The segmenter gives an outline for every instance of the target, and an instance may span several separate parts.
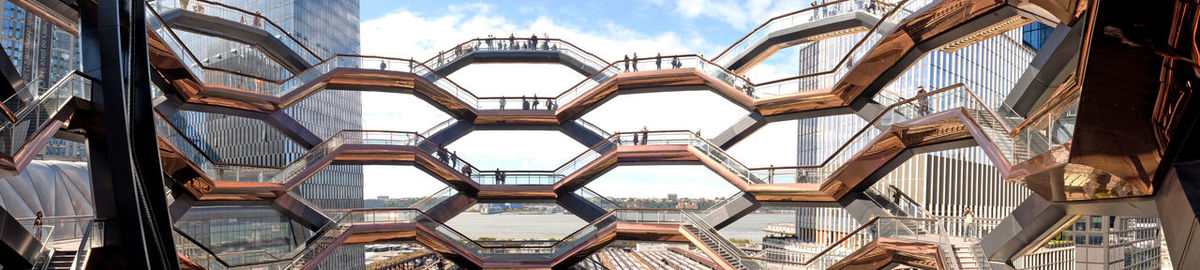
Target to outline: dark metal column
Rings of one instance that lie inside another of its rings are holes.
[[[147,59],[144,8],[141,1],[101,1],[97,3],[82,1],[80,7],[82,64],[84,73],[101,80],[92,90],[92,100],[96,105],[99,122],[87,129],[90,166],[97,219],[105,220],[111,226],[105,226],[103,246],[95,251],[93,267],[104,269],[179,269],[170,230],[170,223],[154,131],[149,84],[149,64]]]
[[[1064,82],[1074,71],[1078,63],[1082,33],[1087,23],[1078,23],[1074,26],[1060,25],[1056,27],[1041,49],[1037,53],[1006,98],[1005,103],[1021,115],[1025,116],[1046,102],[1056,87]]]
[[[0,50],[0,72],[0,76],[4,77],[6,83],[0,83],[0,100],[6,100],[15,94],[17,90],[25,87],[26,83],[24,79],[10,60],[9,56],[5,50]]]

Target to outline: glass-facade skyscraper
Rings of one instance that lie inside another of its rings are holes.
[[[979,229],[975,236],[986,234],[1033,192],[1019,184],[1005,181],[980,148],[962,148],[915,155],[876,183],[876,190],[899,190],[920,204],[932,217],[947,221],[947,229],[954,235],[964,235],[967,227],[961,222],[966,209],[971,209]],[[1003,102],[1045,39],[1048,31],[1018,28],[954,51],[931,51],[884,87],[880,95],[895,98],[912,98],[922,90],[930,92],[962,82],[988,105],[993,107]],[[822,162],[866,125],[867,121],[856,115],[838,115],[798,120],[798,165],[814,165]],[[841,208],[801,208],[797,210],[795,243],[791,244],[791,251],[818,250],[843,237],[860,226],[860,222]],[[800,75],[832,70],[865,34],[859,33],[799,45],[794,48],[799,53]],[[1018,259],[1016,267],[1023,269],[1057,269],[1070,266],[1070,248],[1029,255],[1029,260]],[[962,106],[959,100],[933,96],[927,101],[930,113]],[[853,51],[847,64],[852,66],[855,59],[861,59],[864,50]],[[876,99],[885,106],[898,100],[883,100]],[[1040,266],[1025,267],[1021,264],[1036,264]],[[782,253],[780,257],[795,257]],[[878,40],[867,40],[871,45]]]
[[[23,8],[8,1],[4,1],[3,30],[0,40],[13,65],[30,86],[36,86],[39,92],[44,91],[71,72],[79,68],[79,51],[78,38],[45,20],[30,14]],[[52,138],[44,149],[35,158],[47,160],[86,161],[86,148],[84,144],[56,138]]]
[[[971,208],[976,217],[982,220],[1002,219],[1032,192],[1018,184],[1004,181],[981,150],[977,148],[963,148],[916,155],[879,181],[876,186],[895,187],[922,204],[931,215],[942,217],[961,217],[966,208]],[[953,52],[935,51],[924,56],[884,88],[881,92],[894,96],[907,98],[915,96],[920,90],[931,91],[962,82],[988,104],[1002,102],[1033,56],[1035,51],[1021,45],[1021,30],[1013,30]],[[798,165],[820,164],[868,122],[856,115],[839,115],[798,120]],[[805,209],[797,230],[800,235],[818,242],[834,241],[860,225],[841,209]],[[799,46],[801,74],[831,69],[864,34],[855,34],[828,39]],[[928,100],[930,111],[936,112],[961,106],[957,100],[943,99],[935,97]],[[890,105],[893,101],[879,101]],[[852,57],[861,57],[861,51]]]
[[[359,38],[358,1],[281,0],[277,1],[243,1],[221,1],[225,4],[261,14],[285,30],[323,59],[336,54],[359,54]],[[226,115],[184,111],[182,119],[174,118],[195,127],[186,131],[191,138],[198,138],[214,158],[230,162],[270,166],[284,166],[305,154],[307,150],[260,120]],[[285,112],[318,137],[327,138],[342,130],[361,128],[361,94],[355,91],[333,91],[326,89],[310,96],[287,108]],[[285,80],[293,74],[272,61],[255,47],[192,33],[181,33],[181,37],[207,65],[218,66],[272,79]],[[362,208],[362,166],[344,166],[338,165],[326,168],[296,188],[298,194],[325,209]]]
[[[1152,217],[1085,216],[1078,219],[1063,235],[1076,245],[1075,258],[1079,269],[1113,269],[1120,270],[1131,269],[1136,270],[1159,269],[1161,261],[1159,219]]]
[[[219,251],[264,250],[280,256],[301,245],[311,236],[311,232],[270,207],[193,207],[177,226]],[[291,35],[322,59],[338,54],[356,54],[360,53],[359,30],[359,4],[357,0],[233,0],[217,2],[262,15]],[[170,119],[178,125],[189,126],[183,131],[215,159],[228,162],[269,166],[285,166],[306,154],[306,149],[261,120],[213,113],[183,111]],[[356,91],[341,91],[326,89],[306,97],[283,111],[318,137],[326,139],[342,130],[361,129],[361,94]],[[199,34],[177,31],[183,41],[205,65],[223,68],[274,80],[285,80],[294,75],[253,46]],[[356,165],[330,165],[297,187],[293,192],[323,209],[350,209],[363,207],[363,167]],[[364,267],[362,246],[342,248],[322,263],[323,269],[359,269]],[[241,181],[254,181],[259,179],[237,179]]]

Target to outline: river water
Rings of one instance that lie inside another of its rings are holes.
[[[583,227],[587,223],[571,214],[536,214],[522,215],[507,213],[486,215],[475,212],[464,212],[450,220],[447,225],[474,239],[481,237],[490,237],[500,239],[547,239],[551,238],[560,239]],[[718,232],[726,238],[740,238],[758,242],[767,234],[761,230],[769,223],[794,222],[794,214],[750,214]]]

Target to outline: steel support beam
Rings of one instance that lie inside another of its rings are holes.
[[[593,146],[603,141],[607,138],[583,126],[583,125],[577,122],[581,120],[576,120],[563,122],[560,127],[563,133],[564,133],[573,139],[587,147]]]
[[[6,50],[0,50],[0,76],[4,77],[6,83],[0,83],[0,100],[7,100],[18,92],[17,91],[26,87],[26,82],[19,72],[10,60]],[[17,112],[8,112],[12,114]]]
[[[1045,200],[1041,196],[1033,195],[1028,197],[988,235],[984,236],[980,243],[986,257],[989,261],[1011,264],[1014,259],[1036,248],[1038,244],[1055,235],[1063,228],[1075,220],[1077,216],[1069,215],[1064,207]]]
[[[436,144],[445,146],[465,136],[469,133],[474,130],[474,124],[470,121],[459,119],[454,123],[428,136],[428,139]]]
[[[721,229],[731,224],[756,210],[762,206],[752,195],[741,191],[730,200],[714,209],[709,210],[702,218],[706,223],[710,224],[716,229]]]
[[[1005,103],[1022,116],[1026,116],[1048,100],[1056,87],[1061,84],[1074,72],[1078,62],[1083,29],[1087,26],[1083,22],[1073,26],[1059,25],[1054,30],[1030,63],[1006,98]]]
[[[586,221],[591,222],[605,215],[607,211],[599,206],[592,203],[585,198],[573,192],[567,192],[558,194],[557,203],[569,212]]]
[[[1157,216],[1156,210],[1159,204],[1150,197],[1137,197],[1075,202],[1051,202],[1037,195],[1032,195],[1027,198],[989,234],[983,237],[981,244],[987,259],[994,262],[1009,264],[1018,257],[1037,249],[1046,241],[1053,237],[1077,218],[1083,216]]]
[[[280,195],[273,200],[271,206],[294,221],[310,230],[316,231],[328,224],[335,221],[328,216],[317,206],[300,197],[295,196],[291,192]]]
[[[275,111],[262,120],[276,129],[302,147],[306,149],[311,149],[322,143],[323,139],[313,133],[293,118],[287,115],[285,111]]]
[[[170,194],[168,194],[168,208],[169,208],[171,224],[173,224],[181,219],[191,207],[197,204],[197,200],[188,190],[177,184],[172,181],[166,184],[170,186]]]
[[[109,269],[178,269],[174,243],[171,236],[170,223],[155,137],[149,85],[149,63],[147,58],[144,11],[144,5],[136,1],[102,1],[95,3],[85,1],[80,3],[82,64],[84,73],[101,80],[93,87],[92,100],[96,105],[100,122],[87,131],[89,136],[88,147],[96,217],[105,220],[110,225],[104,227],[102,246],[96,250],[92,266]]]
[[[461,193],[457,193],[450,198],[442,201],[425,211],[427,215],[436,220],[443,223],[448,222],[448,221],[476,203],[478,201],[472,196]]]
[[[1180,266],[1200,263],[1200,160],[1177,164],[1171,174],[1165,180],[1157,196],[1160,225],[1167,240],[1167,246],[1173,265]]]

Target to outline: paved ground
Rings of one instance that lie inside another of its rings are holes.
[[[610,270],[656,269],[706,270],[711,268],[690,259],[684,256],[671,251],[632,251],[626,252],[621,248],[611,247],[607,247],[583,262],[571,268],[582,269],[586,270],[605,269],[607,264]]]

